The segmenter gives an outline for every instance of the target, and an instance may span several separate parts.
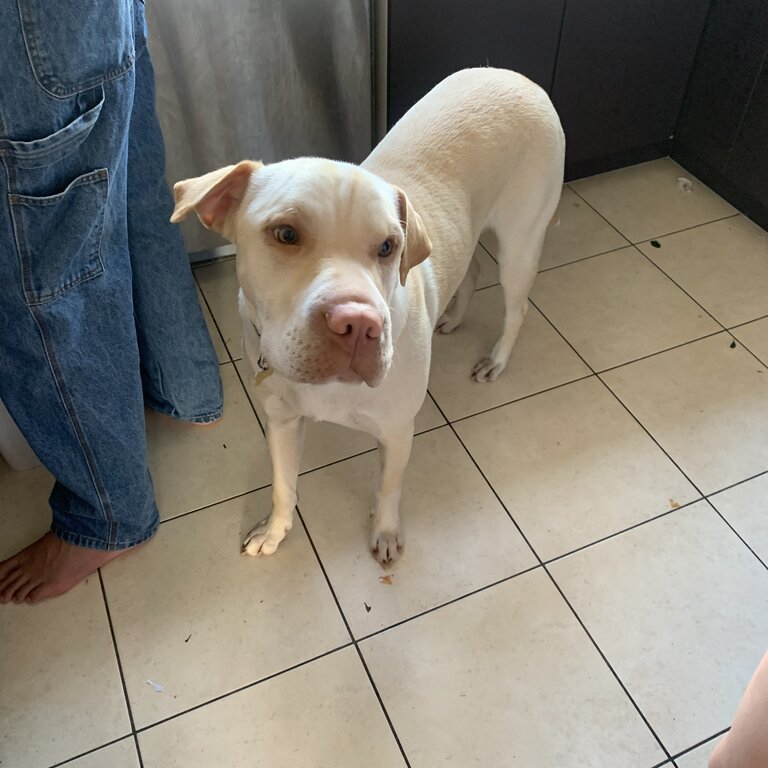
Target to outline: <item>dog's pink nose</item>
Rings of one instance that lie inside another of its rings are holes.
[[[382,331],[382,321],[380,316],[372,306],[355,302],[350,302],[334,306],[325,315],[328,327],[335,334],[340,337],[350,352],[354,351],[359,343],[363,344],[380,339]]]

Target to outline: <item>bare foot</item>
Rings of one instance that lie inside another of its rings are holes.
[[[58,538],[50,531],[38,540],[7,560],[0,562],[0,603],[33,603],[65,593],[106,563],[128,550],[105,551],[71,545]]]

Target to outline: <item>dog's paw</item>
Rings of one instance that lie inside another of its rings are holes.
[[[241,549],[241,553],[252,556],[269,555],[274,553],[292,526],[281,524],[275,525],[270,516],[255,526],[246,536]]]
[[[374,529],[371,535],[370,546],[370,550],[374,558],[384,568],[388,568],[398,560],[403,551],[404,543],[402,532],[398,530],[394,531],[382,531]]]
[[[476,365],[473,370],[471,378],[479,382],[491,382],[496,380],[506,367],[506,363],[497,361],[492,356],[482,358]]]
[[[456,318],[449,312],[445,312],[439,319],[436,326],[437,331],[442,334],[448,334],[455,330],[460,325],[461,320]]]

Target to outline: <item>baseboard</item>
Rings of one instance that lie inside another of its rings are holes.
[[[681,144],[676,142],[672,148],[670,154],[673,159],[689,171],[741,212],[764,229],[768,230],[768,207],[739,187],[726,177],[724,173],[698,157]]]
[[[639,163],[664,157],[669,155],[672,147],[672,141],[661,142],[587,160],[566,163],[565,174],[565,180],[570,181]]]

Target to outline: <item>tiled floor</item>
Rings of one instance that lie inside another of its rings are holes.
[[[563,191],[559,225],[552,227],[527,318],[507,372],[494,385],[470,382],[471,365],[492,343],[503,312],[492,235],[483,236],[481,284],[464,325],[449,337],[435,337],[430,393],[421,412],[402,501],[408,543],[388,585],[366,549],[368,507],[378,464],[372,439],[328,424],[309,429],[299,489],[301,518],[275,557],[255,560],[239,556],[241,535],[270,510],[269,459],[250,393],[250,372],[240,350],[233,261],[198,267],[196,274],[222,367],[227,409],[225,421],[216,431],[172,429],[150,417],[151,466],[164,521],[154,543],[116,562],[65,597],[37,606],[0,608],[0,763],[3,768],[175,768],[370,768],[470,766],[540,768],[704,768],[768,642],[768,236],[694,179],[693,192],[680,192],[676,178],[691,175],[667,159],[571,183]],[[43,470],[14,474],[0,463],[0,558],[46,528],[49,479]]]

